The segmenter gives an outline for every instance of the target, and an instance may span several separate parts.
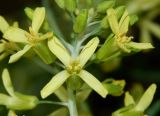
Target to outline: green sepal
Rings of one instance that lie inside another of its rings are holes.
[[[101,60],[103,60],[111,56],[115,53],[117,52],[117,48],[115,44],[115,38],[113,34],[111,34],[106,40],[104,44],[103,44],[101,48],[100,47],[96,54],[96,59]]]
[[[105,13],[107,9],[113,7],[115,4],[115,0],[106,0],[108,1],[104,1],[98,4],[97,8],[97,12],[101,13]]]
[[[50,64],[55,61],[55,57],[56,58],[50,51],[46,43],[44,42],[39,42],[41,43],[37,43],[33,48],[33,49],[36,53],[46,64]]]
[[[86,10],[82,10],[78,16],[76,18],[75,22],[73,26],[73,30],[77,33],[79,33],[83,32],[86,26],[88,17],[88,10],[84,9]]]
[[[65,8],[70,12],[74,12],[77,6],[76,1],[77,0],[65,0]]]
[[[77,90],[81,88],[83,82],[79,76],[75,75],[70,75],[72,76],[68,79],[67,84],[71,89],[76,90]]]
[[[76,95],[77,101],[82,102],[85,101],[87,99],[92,91],[92,89],[86,83],[83,84],[82,87],[80,88],[80,91],[77,91]],[[79,99],[81,99],[79,100]],[[81,101],[80,101],[81,100]]]
[[[108,79],[103,82],[103,86],[108,90],[109,94],[113,95],[114,96],[118,96],[122,95],[124,91],[123,90],[125,86],[125,84],[126,84],[124,80],[118,80]]]

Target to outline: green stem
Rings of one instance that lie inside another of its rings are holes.
[[[63,102],[59,102],[51,101],[39,101],[39,104],[51,104],[58,105],[67,106],[67,103]]]
[[[74,90],[72,90],[72,89],[68,87],[68,98],[69,96],[68,101],[68,107],[70,115],[71,116],[78,116],[77,108],[76,104],[76,100]]]

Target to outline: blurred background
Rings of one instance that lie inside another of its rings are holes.
[[[106,78],[122,79],[126,80],[126,85],[125,90],[129,90],[133,96],[137,99],[141,96],[145,89],[152,83],[156,83],[158,87],[155,97],[151,105],[146,112],[151,116],[159,116],[160,114],[160,52],[160,7],[160,3],[155,0],[151,0],[156,3],[154,5],[147,0],[144,3],[148,3],[145,7],[139,6],[139,8],[134,8],[139,4],[138,1],[145,1],[145,0],[123,0],[117,1],[117,5],[121,4],[126,6],[132,14],[138,14],[140,20],[130,28],[130,34],[134,36],[135,41],[144,41],[142,38],[142,27],[148,30],[148,32],[150,35],[150,40],[145,41],[151,41],[155,48],[155,49],[148,51],[142,52],[128,56],[124,57],[121,59],[116,59],[109,63],[98,65],[98,66],[94,64],[88,68],[89,71],[101,80],[103,80]],[[10,71],[14,86],[16,91],[31,95],[37,95],[40,99],[40,94],[39,92],[44,85],[52,78],[52,74],[44,69],[48,67],[42,66],[42,62],[39,58],[31,59],[27,59],[23,58],[17,62],[13,64],[7,64],[8,60],[8,57],[0,62],[0,75],[3,68],[7,67]],[[14,21],[18,21],[20,26],[26,29],[31,23],[27,18],[24,12],[24,7],[29,7],[34,8],[38,6],[43,6],[44,2],[37,0],[0,0],[0,15],[4,16],[9,23],[11,23]],[[109,96],[105,99],[101,98],[100,96],[93,92],[92,93],[87,100],[87,104],[88,103],[93,116],[110,116],[112,112],[123,106],[123,101],[124,95],[117,97]],[[45,116],[53,111],[59,107],[54,105],[39,105],[31,111],[17,112],[20,116],[23,114],[26,114],[26,116]],[[50,4],[52,8],[54,15],[59,25],[59,26],[63,25],[62,30],[63,34],[67,37],[68,32],[64,31],[69,27],[69,23],[66,24],[63,18],[63,12],[54,2],[54,0],[49,0]],[[159,35],[150,30],[149,31],[150,27],[144,26],[143,21],[149,21],[159,26]],[[8,111],[4,106],[0,106],[0,116],[5,116]],[[2,80],[0,78],[0,92],[6,93],[2,84]],[[52,95],[46,99],[54,100],[58,99],[53,95]],[[143,2],[140,5],[145,5]],[[56,70],[52,72],[56,73]],[[2,36],[1,32],[0,36]]]

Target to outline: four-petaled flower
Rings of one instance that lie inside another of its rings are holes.
[[[15,62],[19,59],[28,51],[32,48],[35,48],[33,49],[41,58],[41,54],[39,54],[39,53],[35,47],[36,45],[44,40],[49,38],[52,37],[53,33],[51,32],[49,32],[45,34],[39,33],[39,30],[41,26],[43,23],[45,16],[45,8],[41,7],[42,8],[36,8],[34,12],[32,21],[32,25],[33,26],[29,27],[29,32],[26,32],[26,31],[19,28],[13,27],[9,27],[4,33],[3,37],[8,40],[14,42],[20,43],[24,43],[25,45],[25,47],[21,50],[14,54],[10,57],[9,63],[11,63]]]
[[[99,43],[99,39],[96,37],[89,41],[84,47],[78,56],[76,57],[75,58],[70,55],[66,48],[62,45],[58,39],[54,36],[53,38],[48,41],[48,44],[49,48],[52,52],[65,66],[65,70],[62,71],[55,75],[45,87],[41,90],[41,94],[42,98],[45,98],[51,94],[63,84],[67,79],[73,75],[77,75],[78,77],[75,78],[77,78],[79,77],[86,83],[94,90],[100,95],[103,97],[107,97],[105,96],[109,93],[108,92],[103,86],[100,81],[99,81],[91,74],[85,70],[83,70],[83,68],[86,63],[93,54],[95,51]]]
[[[125,11],[122,16],[118,24],[118,19],[116,15],[116,11],[113,9],[111,8],[107,10],[108,18],[109,23],[112,31],[115,35],[115,42],[120,49],[125,52],[129,53],[133,50],[140,50],[154,48],[150,43],[140,43],[132,42],[133,37],[131,36],[129,37],[125,34],[127,34],[130,20],[130,18],[127,11],[125,9]]]

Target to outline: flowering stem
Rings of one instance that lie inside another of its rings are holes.
[[[70,115],[71,116],[78,116],[77,108],[76,104],[76,100],[74,92],[74,90],[72,90],[72,89],[68,87],[68,107]]]

